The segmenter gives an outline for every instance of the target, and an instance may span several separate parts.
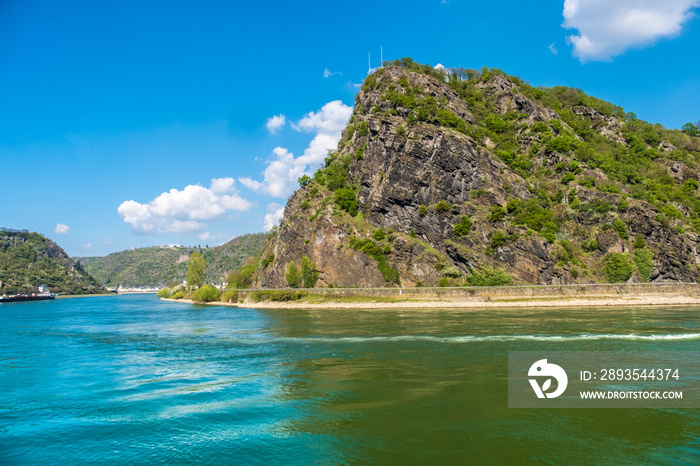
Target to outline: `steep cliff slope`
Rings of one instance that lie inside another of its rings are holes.
[[[51,292],[67,294],[90,294],[106,292],[104,288],[78,264],[69,258],[63,249],[51,240],[35,232],[0,229],[0,281],[3,285],[0,294],[4,293],[9,294],[25,292],[37,292],[37,286],[44,284],[48,286]]]
[[[698,240],[700,204],[698,197],[700,138],[640,121],[620,108],[570,88],[537,89],[496,69],[439,71],[404,59],[369,75],[357,97],[354,112],[337,148],[313,178],[299,180],[303,186],[289,199],[283,219],[262,256],[253,287],[286,287],[288,267],[299,268],[305,255],[318,270],[318,280],[308,280],[307,285],[355,287],[521,283],[526,284],[556,284],[619,281],[695,281],[698,277]]]

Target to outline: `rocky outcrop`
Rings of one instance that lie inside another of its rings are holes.
[[[632,264],[635,249],[645,248],[653,253],[652,281],[695,281],[698,277],[698,236],[684,231],[679,220],[666,215],[654,204],[633,196],[629,188],[608,177],[603,167],[575,161],[572,147],[585,140],[551,108],[524,93],[519,83],[499,74],[478,81],[469,92],[457,92],[441,78],[392,66],[369,77],[356,100],[355,110],[336,152],[329,157],[326,167],[289,199],[283,219],[262,256],[253,287],[277,288],[286,286],[285,272],[290,263],[298,264],[307,255],[321,274],[316,286],[367,287],[459,284],[484,271],[503,271],[517,284],[558,284],[606,282],[605,265],[611,254],[624,254]],[[592,131],[626,150],[621,120],[579,104],[570,111]],[[678,183],[697,178],[697,171],[680,162],[658,161]],[[338,185],[328,179],[342,172],[345,190],[357,200],[357,216],[338,199]],[[484,106],[497,117],[493,120],[514,134],[508,139],[484,115]],[[568,148],[546,143],[557,136],[572,146]],[[640,280],[638,272],[634,272],[628,280]]]

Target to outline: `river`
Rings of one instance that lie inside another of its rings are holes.
[[[124,464],[244,464],[248,465],[371,464],[700,464],[700,409],[508,409],[508,351],[700,351],[700,308],[694,307],[501,309],[475,310],[258,310],[161,302],[152,295],[123,295],[0,305],[0,465]]]

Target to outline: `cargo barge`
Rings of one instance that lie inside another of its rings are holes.
[[[50,293],[48,289],[45,285],[39,287],[38,293],[4,295],[0,296],[0,303],[7,302],[33,301],[44,300],[50,300],[55,299],[56,295],[54,293]]]
[[[30,301],[43,300],[48,300],[55,299],[56,295],[52,293],[46,294],[28,294],[6,295],[0,296],[0,303],[5,302]]]

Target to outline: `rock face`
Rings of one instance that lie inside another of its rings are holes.
[[[606,282],[608,258],[621,253],[631,265],[629,281],[695,281],[698,277],[698,237],[682,222],[683,203],[655,204],[635,194],[639,188],[610,177],[604,164],[583,161],[594,159],[581,148],[605,138],[610,147],[632,151],[624,120],[620,116],[574,102],[569,109],[550,109],[546,99],[537,99],[517,80],[497,72],[477,76],[459,92],[445,82],[456,77],[445,74],[436,76],[392,65],[369,76],[357,98],[352,117],[335,152],[328,157],[326,167],[289,199],[282,222],[267,245],[255,277],[253,288],[286,288],[285,272],[291,262],[298,266],[306,255],[321,273],[315,286],[370,287],[395,286],[426,286],[460,284],[500,273],[502,283],[551,284]],[[653,166],[668,172],[669,183],[681,184],[697,178],[697,171],[685,163],[660,158]],[[645,279],[633,253],[644,248],[654,256],[651,276]],[[358,215],[341,198],[345,195],[357,200]],[[668,141],[656,141],[659,150],[667,152],[676,147]],[[657,150],[652,142],[645,147],[647,151]],[[668,216],[668,212],[679,212],[681,218]],[[694,198],[697,183],[689,187]]]

